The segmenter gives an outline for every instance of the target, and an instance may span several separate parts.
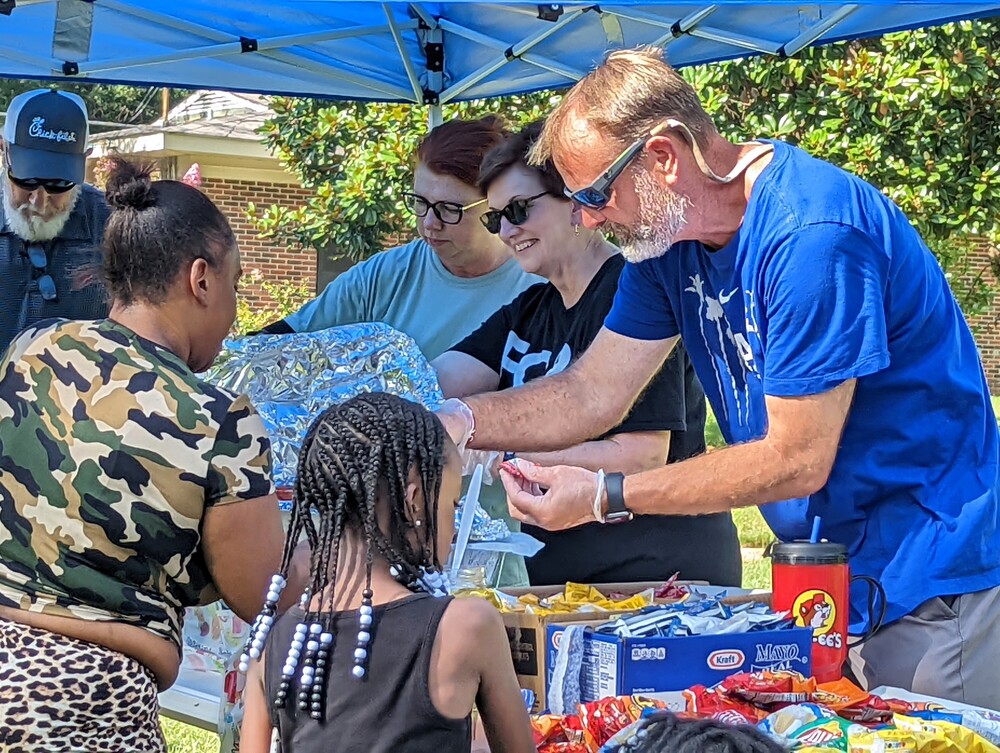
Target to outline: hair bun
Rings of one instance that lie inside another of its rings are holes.
[[[142,164],[131,162],[120,157],[113,157],[111,171],[106,186],[106,201],[112,207],[117,210],[128,208],[140,210],[150,207],[155,203],[152,187],[151,173],[155,167],[151,164]]]

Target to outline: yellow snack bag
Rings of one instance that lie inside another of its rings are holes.
[[[565,601],[572,604],[591,603],[598,603],[606,600],[606,597],[596,587],[571,582],[566,584],[563,595]]]
[[[910,753],[918,753],[919,749],[917,741],[912,733],[906,730],[896,729],[887,729],[856,734],[848,734],[848,753],[884,753],[891,752],[896,753],[902,751]]]
[[[898,714],[893,717],[897,729],[909,731],[918,742],[918,752],[923,753],[1000,753],[1000,748],[985,739],[970,729],[954,723],[941,720],[930,721]]]

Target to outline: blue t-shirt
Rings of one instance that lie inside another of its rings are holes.
[[[871,185],[796,148],[776,142],[772,160],[755,182],[741,228],[727,246],[714,252],[698,242],[678,242],[663,257],[627,266],[605,326],[622,335],[649,340],[681,335],[729,444],[764,437],[767,427],[765,396],[792,397],[824,393],[856,377],[856,394],[827,486],[809,498],[761,506],[776,535],[785,540],[807,537],[812,516],[822,516],[822,537],[848,545],[852,571],[880,579],[888,598],[887,622],[897,620],[929,598],[977,591],[1000,584],[1000,534],[998,522],[998,430],[976,344],[936,260],[899,209]],[[855,632],[867,627],[866,588],[852,589],[852,627]]]
[[[383,322],[412,337],[428,360],[432,360],[473,331],[488,317],[533,284],[544,282],[542,278],[524,272],[513,258],[488,274],[473,278],[458,277],[448,271],[430,246],[420,238],[405,245],[384,251],[351,268],[333,280],[317,298],[284,319],[295,332],[311,332],[331,327],[364,322]]]

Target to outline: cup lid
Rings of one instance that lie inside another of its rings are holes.
[[[771,547],[770,554],[773,562],[780,564],[846,564],[848,560],[846,545],[830,542],[821,542],[813,543],[806,541],[796,541],[792,542],[778,542]]]

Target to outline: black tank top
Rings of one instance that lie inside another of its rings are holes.
[[[265,658],[265,689],[272,722],[278,729],[282,753],[468,753],[471,747],[471,718],[455,720],[444,717],[434,708],[429,689],[430,660],[440,621],[452,598],[435,598],[422,593],[387,604],[375,606],[367,674],[360,682],[352,676],[358,626],[358,611],[338,612],[335,618],[335,641],[326,679],[326,711],[324,722],[312,720],[308,711],[297,710],[297,677],[283,709],[274,709],[273,702],[295,626],[304,619],[302,609],[295,607],[279,618],[270,632]]]

